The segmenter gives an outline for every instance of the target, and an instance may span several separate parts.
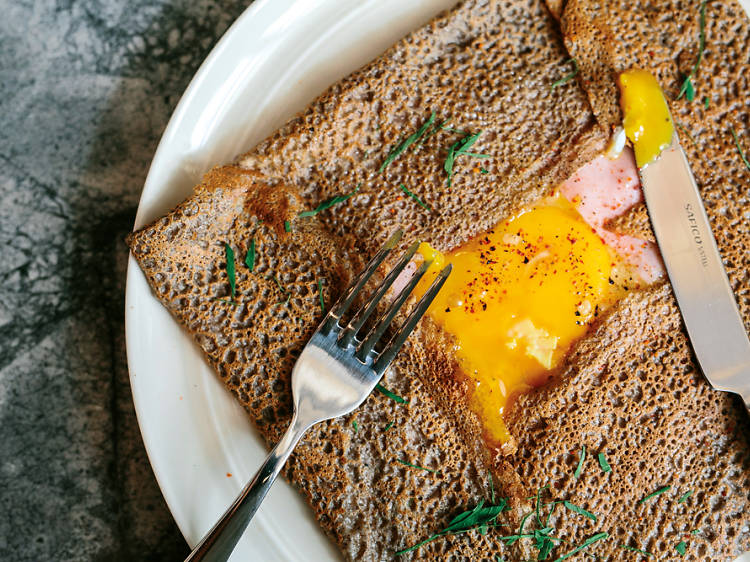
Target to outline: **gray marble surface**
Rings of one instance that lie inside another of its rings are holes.
[[[123,239],[132,226],[141,190],[157,142],[182,92],[208,51],[251,0],[0,0],[0,319],[0,561],[91,560],[182,560],[188,549],[163,500],[146,457],[132,404],[124,346],[124,289],[127,252]]]

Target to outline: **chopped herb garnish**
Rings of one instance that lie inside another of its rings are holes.
[[[468,134],[454,143],[449,147],[447,156],[443,166],[448,175],[448,185],[450,188],[452,181],[453,168],[456,156],[463,154],[471,155],[475,153],[469,153],[468,149],[474,144],[481,134],[481,131],[474,134]]]
[[[361,186],[360,182],[353,191],[347,194],[335,196],[319,204],[314,210],[300,212],[298,215],[299,218],[305,218],[313,216],[347,200],[358,192]]]
[[[480,173],[485,174],[489,174],[489,171],[484,168],[481,168],[480,171]]]
[[[226,269],[227,274],[231,292],[232,300],[234,302],[236,295],[236,283],[235,264],[235,260],[234,251],[228,243],[225,243]]]
[[[581,451],[578,463],[576,468],[574,472],[574,478],[577,479],[580,477],[586,457],[586,448],[583,444]]]
[[[704,109],[706,110],[710,109],[709,108],[710,101],[708,96],[705,96],[704,99]]]
[[[549,485],[547,484],[537,490],[535,497],[535,511],[537,522],[540,527],[543,527],[543,523],[542,523],[540,511],[541,505],[541,494],[542,490],[548,489]]]
[[[668,485],[667,485],[646,496],[640,500],[639,499],[638,504],[642,504],[653,498],[662,494],[670,490],[672,486]]]
[[[555,562],[559,562],[570,557],[584,549],[601,540],[608,538],[610,534],[603,532],[593,535],[585,540],[582,544],[570,551],[564,555],[556,559]]]
[[[432,211],[431,207],[425,204],[418,196],[413,193],[407,188],[406,188],[404,184],[400,184],[399,187],[403,192],[415,201],[422,207],[429,211]]]
[[[421,138],[434,121],[436,115],[433,111],[428,119],[418,130],[418,131],[408,137],[402,142],[392,149],[389,153],[378,171],[380,173],[402,153],[415,142]]]
[[[407,400],[396,394],[392,392],[380,384],[379,383],[375,385],[375,390],[388,397],[398,403],[406,403]]]
[[[291,232],[291,224],[289,220],[285,220],[284,223],[284,228],[286,232]]]
[[[601,468],[604,473],[608,473],[612,470],[604,454],[605,453],[599,453],[598,456],[598,461]]]
[[[484,500],[480,500],[474,509],[463,512],[450,521],[446,528],[415,545],[399,551],[395,553],[397,556],[415,550],[424,545],[443,536],[450,534],[458,534],[474,530],[486,531],[486,528],[490,526],[496,526],[495,521],[499,514],[508,510],[506,499],[501,499],[498,504],[484,506]],[[528,537],[534,537],[534,535],[528,535]]]
[[[353,420],[352,422],[352,426],[354,430],[355,433],[357,433],[359,428],[358,424],[356,420]]]
[[[748,170],[750,170],[750,163],[746,157],[740,145],[738,137],[733,127],[730,126],[730,131],[734,139],[736,146],[741,158]]]
[[[675,546],[675,550],[683,557],[686,553],[687,549],[687,545],[685,541],[681,541]]]
[[[239,303],[235,301],[229,300],[227,299],[215,298],[211,300],[224,303],[229,304],[233,306],[239,306]]]
[[[695,98],[695,90],[691,80],[688,78],[686,83],[687,85],[685,92],[685,96],[688,101],[693,101]]]
[[[272,278],[275,282],[279,289],[283,294],[287,294],[287,290],[285,290],[278,279],[276,275],[271,275]]]
[[[694,138],[688,130],[678,121],[675,122],[682,132],[684,132],[696,149],[699,150],[698,146]],[[699,152],[701,155],[700,150]]]
[[[495,502],[495,493],[493,480],[492,473],[488,472],[489,481],[491,493],[491,503],[494,504]]]
[[[570,510],[576,513],[584,516],[596,522],[598,517],[594,514],[566,500],[563,501],[563,505]]]
[[[447,130],[451,131],[453,129],[446,127],[447,123],[451,121],[452,118],[448,118],[442,123],[434,127],[433,130],[428,133],[419,141],[418,145],[421,146],[429,138],[443,130]]]
[[[393,427],[394,423],[394,421],[390,421],[385,427],[383,430],[383,432],[387,432],[388,431]]]
[[[255,261],[256,249],[255,239],[253,238],[251,242],[245,257],[245,264],[251,272],[254,270]]]
[[[677,97],[678,100],[685,94],[689,102],[694,99],[695,93],[692,80],[696,74],[704,52],[705,46],[705,34],[706,6],[707,0],[703,0],[700,5],[699,12],[699,45],[698,54],[696,62],[688,76],[685,79]]]
[[[322,313],[325,314],[325,304],[323,294],[322,284],[322,280],[320,279],[319,278],[317,282],[318,286],[319,301]]]
[[[427,468],[417,465],[408,462],[400,459],[396,459],[397,462],[406,466],[436,474],[440,471],[436,470]]]
[[[678,503],[681,504],[685,502],[694,492],[695,491],[691,490],[682,495],[678,500]]]
[[[700,533],[701,532],[700,529],[695,529],[691,531],[691,534],[696,535]]]
[[[496,562],[505,562],[504,559],[503,559],[498,555],[496,555]]]
[[[579,71],[579,67],[576,58],[572,58],[565,62],[572,62],[574,66],[574,70],[570,73],[561,78],[553,83],[550,88],[550,91],[552,91],[556,88],[565,84],[571,80],[577,75]]]
[[[648,552],[637,548],[622,544],[621,547],[623,549],[638,553],[644,556],[649,557],[653,557],[653,554],[652,554]]]

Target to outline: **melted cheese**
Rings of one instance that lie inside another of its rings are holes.
[[[655,77],[647,71],[635,69],[622,73],[619,77],[619,82],[621,93],[620,101],[623,112],[623,126],[628,139],[633,143],[636,161],[639,168],[651,163],[661,154],[662,150],[671,144],[674,131],[674,127],[667,103],[659,84]]]
[[[510,437],[503,421],[503,414],[510,400],[517,394],[544,383],[575,341],[583,336],[592,321],[618,298],[618,290],[611,280],[616,263],[612,252],[592,227],[586,223],[567,200],[557,194],[501,223],[488,232],[447,254],[443,254],[424,244],[419,248],[423,258],[435,260],[417,288],[417,294],[424,292],[440,269],[448,262],[453,263],[453,272],[427,313],[454,338],[454,353],[464,373],[471,381],[470,404],[482,419],[488,440],[502,446]]]

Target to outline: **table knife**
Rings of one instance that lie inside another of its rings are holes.
[[[750,343],[694,178],[675,131],[671,144],[653,161],[638,169],[646,203],[658,245],[697,360],[704,374],[715,389],[739,394],[750,412]]]

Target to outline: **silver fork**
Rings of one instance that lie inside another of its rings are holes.
[[[450,264],[441,271],[404,322],[379,353],[375,348],[432,262],[425,260],[364,337],[359,338],[359,332],[388,290],[416,253],[418,242],[412,245],[388,274],[367,303],[342,327],[341,320],[367,282],[401,239],[401,230],[393,234],[331,309],[297,359],[292,372],[292,385],[294,412],[290,426],[256,474],[214,526],[187,557],[186,562],[227,560],[302,435],[314,424],[349,413],[361,404],[371,392],[444,283],[451,271]]]

